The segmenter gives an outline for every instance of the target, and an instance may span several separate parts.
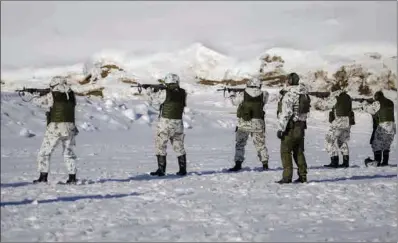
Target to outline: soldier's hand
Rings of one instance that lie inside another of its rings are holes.
[[[282,139],[284,136],[283,132],[279,130],[278,132],[277,130],[277,137],[280,139]]]

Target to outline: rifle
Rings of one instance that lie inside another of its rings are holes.
[[[308,92],[309,95],[314,96],[319,98],[323,98],[323,99],[328,97],[330,96],[330,92]]]
[[[137,85],[131,85],[131,87],[137,87],[138,89],[138,91],[141,95],[142,89],[145,89],[152,88],[154,92],[158,92],[159,90],[163,90],[167,88],[164,84],[143,84],[137,83]]]
[[[362,103],[366,101],[366,102],[371,104],[372,103],[376,101],[372,98],[352,98],[352,101],[356,101]]]
[[[229,88],[225,87],[221,89],[217,89],[217,91],[223,91],[223,93],[224,99],[226,97],[225,93],[226,91],[231,92],[244,92],[245,88]]]
[[[21,98],[23,101],[28,102],[32,100],[32,99],[36,97],[40,97],[45,95],[51,92],[51,89],[49,88],[42,89],[30,88],[26,88],[24,87],[23,89],[19,89],[15,90]],[[28,100],[25,100],[21,97],[25,96],[25,93],[36,94],[38,94],[32,97],[32,98]]]

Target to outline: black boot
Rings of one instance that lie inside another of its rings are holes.
[[[67,181],[66,180],[66,184],[76,184],[77,180],[76,178],[76,174],[69,174],[69,177]]]
[[[324,167],[334,168],[338,168],[339,164],[339,156],[335,156],[331,157],[331,163],[327,165],[324,165]]]
[[[234,172],[238,171],[242,169],[242,163],[244,162],[240,161],[236,161],[235,164],[235,166],[227,170],[233,172]]]
[[[339,167],[344,168],[348,168],[349,166],[349,155],[343,155],[343,162],[340,166],[339,164]]]
[[[389,152],[391,151],[387,150],[384,150],[383,153],[383,160],[380,166],[388,166],[389,156]]]
[[[291,181],[293,180],[289,179],[282,178],[281,180],[277,181],[276,182],[276,183],[283,184],[287,184],[293,182]]]
[[[48,173],[42,172],[41,172],[39,177],[38,179],[33,181],[33,183],[47,182]]]
[[[179,167],[179,171],[176,174],[180,176],[185,176],[187,174],[186,167],[186,154],[182,155],[177,158],[178,160]]]
[[[263,168],[263,170],[266,171],[269,169],[268,165],[268,161],[264,161],[262,162]]]
[[[377,163],[377,166],[380,166],[381,165],[382,155],[382,151],[375,151],[374,154],[374,159]]]
[[[305,176],[299,176],[298,179],[295,180],[294,183],[306,183],[307,181],[307,177]]]
[[[165,176],[166,164],[166,156],[158,155],[157,154],[158,169],[154,172],[150,172],[150,175],[154,176],[158,175],[156,176]]]

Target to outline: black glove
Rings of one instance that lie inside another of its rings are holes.
[[[277,130],[277,136],[280,140],[281,139],[284,137],[284,133],[283,132],[279,130],[278,132]]]

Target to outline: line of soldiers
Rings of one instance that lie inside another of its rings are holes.
[[[65,77],[55,76],[50,83],[50,93],[35,100],[39,105],[50,108],[47,118],[47,128],[37,159],[40,176],[34,183],[47,182],[51,155],[58,143],[62,142],[64,158],[69,175],[68,184],[76,184],[76,156],[73,151],[78,130],[75,124],[75,111],[76,97]],[[277,137],[281,140],[280,152],[283,168],[282,179],[276,182],[282,184],[291,183],[293,175],[292,156],[298,168],[298,178],[295,182],[303,183],[307,181],[307,165],[304,153],[305,133],[311,100],[307,89],[296,73],[292,73],[287,76],[286,87],[282,89],[277,111],[278,125]],[[167,143],[170,141],[174,151],[178,155],[177,159],[179,167],[178,175],[183,176],[187,175],[187,165],[186,152],[184,148],[184,137],[183,114],[186,103],[187,93],[180,85],[180,78],[175,74],[169,74],[163,79],[165,88],[154,90],[150,88],[146,88],[146,95],[151,106],[159,110],[159,120],[157,126],[155,145],[158,168],[149,174],[153,176],[164,176],[166,172]],[[228,97],[237,108],[237,118],[235,154],[234,158],[235,164],[229,171],[233,172],[241,170],[245,157],[245,148],[249,136],[251,136],[264,171],[268,170],[269,157],[266,142],[265,108],[269,97],[269,92],[261,90],[261,81],[256,78],[251,78],[242,92],[234,92]],[[352,110],[352,99],[345,91],[332,89],[326,108],[331,108],[330,117],[330,126],[325,139],[326,149],[332,161],[326,167],[336,168],[341,167],[349,167],[349,149],[348,144],[351,126],[355,124],[354,112]],[[373,114],[375,128],[371,141],[372,148],[374,152],[374,161],[369,158],[365,161],[366,167],[370,164],[378,166],[388,165],[389,151],[396,132],[394,116],[394,103],[385,97],[379,90],[374,96],[374,102],[367,106],[363,105],[362,109]],[[343,156],[343,163],[339,166],[339,150]]]

